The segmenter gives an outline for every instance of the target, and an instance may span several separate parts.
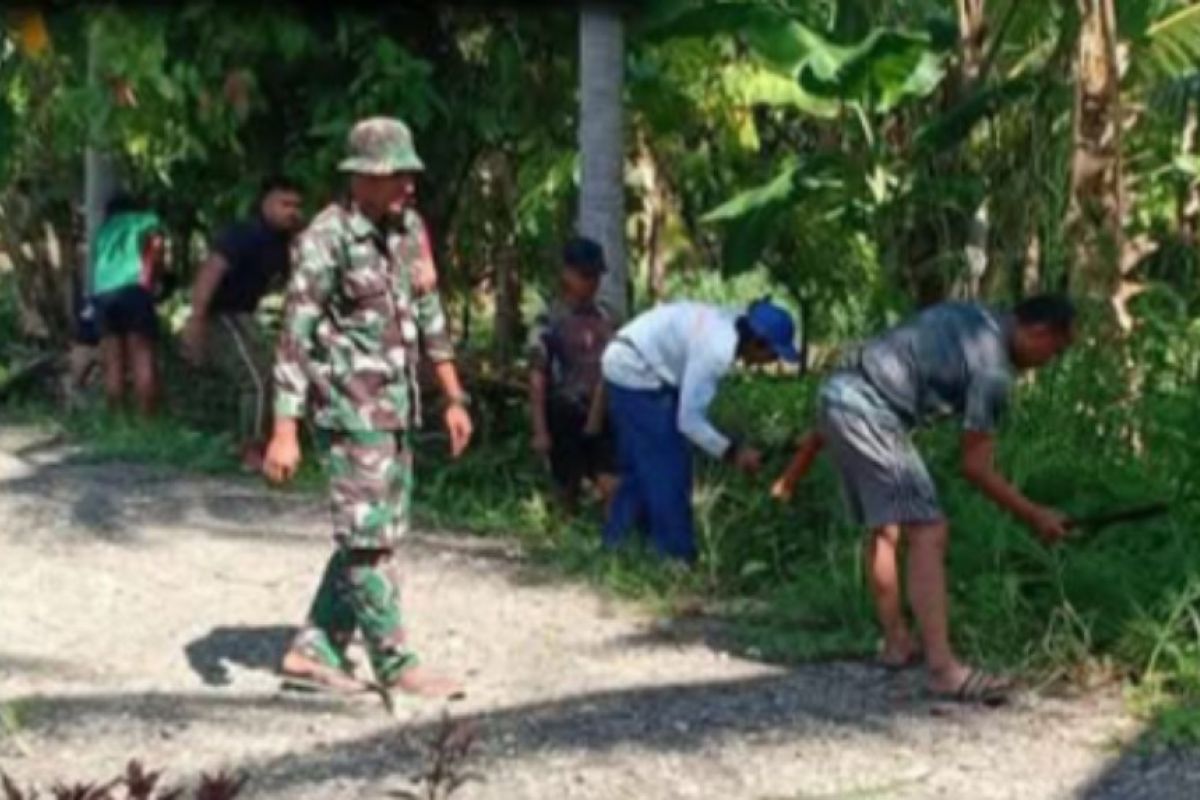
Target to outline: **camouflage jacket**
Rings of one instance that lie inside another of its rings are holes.
[[[402,224],[385,233],[352,207],[334,204],[322,211],[299,237],[274,370],[275,416],[292,419],[303,415],[307,399],[313,400],[314,421],[322,428],[349,431],[392,430],[410,427],[419,417],[416,369],[420,345],[432,362],[447,361],[455,357],[444,312],[437,290],[420,293],[413,289],[413,274],[430,255],[423,221],[415,211],[408,211]]]

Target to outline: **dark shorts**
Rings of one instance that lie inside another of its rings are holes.
[[[855,371],[835,372],[821,387],[818,403],[818,428],[840,476],[848,511],[855,522],[873,528],[894,524],[932,523],[943,519],[935,485],[912,441],[905,425],[867,381]]]
[[[616,473],[616,460],[612,433],[607,423],[599,435],[591,437],[584,434],[589,410],[576,404],[556,399],[549,399],[547,406],[547,419],[552,441],[550,456],[551,471],[556,484],[567,489],[576,489],[584,478],[594,479],[600,475]]]
[[[96,319],[101,336],[115,336],[138,335],[151,339],[158,339],[158,320],[153,295],[143,287],[134,285],[97,295],[94,299]]]
[[[100,333],[94,301],[90,300],[79,301],[74,332],[74,339],[77,344],[93,347],[99,345]]]

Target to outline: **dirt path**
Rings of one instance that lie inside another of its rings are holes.
[[[1137,728],[1110,695],[1077,701],[1029,699],[1006,711],[939,711],[918,698],[916,676],[893,677],[861,664],[822,664],[790,670],[724,655],[700,641],[669,635],[657,621],[587,590],[534,572],[502,543],[421,534],[407,544],[404,555],[413,633],[431,663],[446,665],[469,680],[470,696],[451,711],[477,723],[481,744],[472,766],[485,778],[454,795],[463,800],[513,798],[973,798],[1200,798],[1200,760],[1191,754],[1145,757],[1136,754]],[[111,775],[134,755],[177,776],[226,766],[252,774],[250,797],[298,800],[399,797],[425,763],[424,745],[439,729],[440,706],[403,704],[393,720],[373,701],[336,701],[281,692],[271,670],[308,598],[328,548],[324,506],[265,491],[255,483],[204,479],[133,466],[74,464],[68,451],[9,430],[0,434],[0,699],[16,709],[20,734],[0,739],[0,767],[27,782]]]

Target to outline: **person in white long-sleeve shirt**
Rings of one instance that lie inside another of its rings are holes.
[[[691,507],[692,470],[690,444],[749,473],[757,470],[761,460],[759,452],[719,431],[708,418],[708,409],[722,380],[738,360],[752,364],[799,360],[794,343],[795,327],[789,312],[765,298],[740,311],[697,302],[681,301],[656,306],[625,325],[606,348],[602,361],[607,407],[617,440],[620,481],[603,534],[606,546],[617,546],[636,523],[646,521],[655,548],[662,554],[692,562],[696,556]]]

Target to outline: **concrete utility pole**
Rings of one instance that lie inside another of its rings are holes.
[[[624,25],[620,10],[614,2],[586,0],[580,6],[580,111],[578,136],[581,164],[581,180],[578,223],[579,233],[596,240],[603,248],[608,269],[601,286],[599,299],[602,305],[619,320],[624,320],[628,310],[628,280],[624,191]]]
[[[112,158],[96,146],[100,139],[99,120],[93,117],[89,124],[88,140],[85,152],[84,177],[84,207],[86,230],[86,257],[81,265],[83,285],[87,285],[87,266],[90,260],[96,233],[103,222],[104,207],[117,189],[117,177],[115,164]],[[100,56],[96,41],[96,28],[91,24],[88,36],[88,84],[95,89],[101,85]]]

